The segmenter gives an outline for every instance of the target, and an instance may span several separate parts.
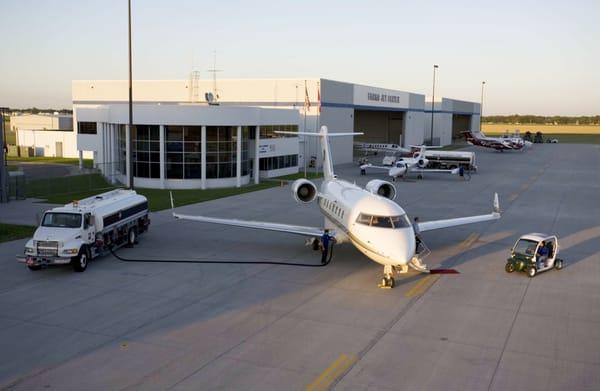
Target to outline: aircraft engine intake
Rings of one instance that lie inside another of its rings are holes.
[[[391,200],[394,200],[396,196],[396,190],[393,184],[389,182],[381,180],[376,179],[368,182],[366,186],[366,190],[370,191],[372,193]]]
[[[421,168],[426,168],[429,162],[428,159],[424,158],[420,158],[417,162],[418,167]]]
[[[317,196],[317,189],[316,185],[312,182],[306,179],[299,179],[294,181],[292,185],[292,194],[295,200],[300,203],[309,203],[315,200]]]

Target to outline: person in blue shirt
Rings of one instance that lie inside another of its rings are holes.
[[[327,261],[327,257],[329,252],[329,248],[330,242],[336,243],[335,242],[335,238],[329,234],[329,229],[325,229],[323,234],[321,237],[321,248],[322,254],[321,263],[324,265]]]
[[[538,269],[542,267],[542,266],[546,266],[546,264],[548,257],[549,251],[547,246],[546,245],[545,241],[542,241],[538,249],[537,253],[537,257]]]

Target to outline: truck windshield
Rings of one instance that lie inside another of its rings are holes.
[[[538,242],[536,241],[524,239],[520,239],[514,247],[513,250],[514,253],[526,255],[534,255]]]
[[[410,222],[406,215],[406,214],[395,216],[377,216],[365,214],[361,213],[357,218],[356,222],[360,224],[378,227],[383,228],[405,228],[410,227]]]
[[[42,225],[44,227],[49,227],[72,228],[77,228],[81,227],[82,218],[81,214],[67,213],[46,213],[43,218]]]

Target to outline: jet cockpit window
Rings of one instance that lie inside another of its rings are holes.
[[[409,220],[406,215],[392,216],[377,216],[365,214],[360,213],[356,221],[356,222],[360,224],[383,228],[406,228],[411,226]]]

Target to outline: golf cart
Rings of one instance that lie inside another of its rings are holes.
[[[557,257],[559,251],[558,240],[556,236],[539,233],[530,233],[520,237],[511,250],[511,256],[507,260],[505,268],[506,272],[511,273],[514,271],[526,272],[530,277],[534,277],[537,273],[549,270],[553,268],[559,270],[563,268],[564,262],[562,259]],[[542,245],[542,241],[548,251],[546,259],[541,258],[538,254]]]

